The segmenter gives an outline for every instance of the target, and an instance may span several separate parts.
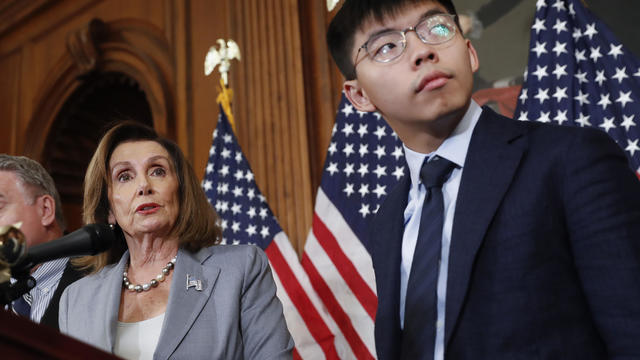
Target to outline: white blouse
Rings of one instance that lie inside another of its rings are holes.
[[[128,323],[118,321],[114,349],[114,354],[125,359],[152,360],[160,335],[165,314],[164,312],[156,317],[138,322]]]

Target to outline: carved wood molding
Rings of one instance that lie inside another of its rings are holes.
[[[26,135],[31,141],[26,142],[23,153],[37,159],[41,160],[49,132],[62,105],[75,89],[83,83],[84,76],[93,71],[120,72],[134,79],[144,91],[151,108],[154,126],[160,134],[175,138],[174,70],[172,66],[172,57],[166,37],[161,30],[143,21],[127,19],[104,23],[98,19],[93,19],[90,23],[70,35],[68,51],[58,60],[38,91],[32,117],[27,128]]]
[[[58,0],[4,0],[0,5],[0,35],[10,30],[14,27],[20,24],[30,17],[33,16],[43,10],[50,5],[56,2]]]
[[[75,63],[81,75],[88,73],[95,70],[100,56],[99,46],[101,42],[105,40],[108,31],[105,23],[99,19],[92,19],[88,25],[76,31],[69,34],[67,38],[67,49]]]

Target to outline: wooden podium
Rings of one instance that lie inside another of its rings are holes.
[[[8,311],[0,309],[0,354],[2,359],[107,359],[120,359],[115,356],[62,334],[55,330],[46,326],[37,324],[15,315]]]

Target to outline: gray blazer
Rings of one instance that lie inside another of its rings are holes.
[[[220,245],[202,249],[195,254],[179,249],[172,280],[167,308],[158,344],[153,359],[290,359],[294,343],[287,329],[281,304],[276,295],[276,289],[264,251],[254,246],[236,245],[229,246]],[[122,286],[122,275],[129,256],[127,251],[117,264],[109,265],[99,272],[75,282],[65,290],[60,301],[59,318],[60,331],[109,352],[113,352]],[[186,288],[187,275],[192,280],[202,280],[202,290],[198,291],[195,287]]]

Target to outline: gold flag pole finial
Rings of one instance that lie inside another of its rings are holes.
[[[220,92],[216,100],[222,107],[234,131],[235,131],[235,125],[232,113],[231,112],[231,105],[233,94],[232,90],[228,88],[228,75],[231,65],[231,60],[236,59],[241,61],[241,54],[238,46],[236,42],[230,39],[226,42],[222,38],[216,41],[219,45],[217,50],[214,45],[210,48],[205,58],[204,67],[205,76],[209,76],[217,65],[221,75],[220,82]]]

